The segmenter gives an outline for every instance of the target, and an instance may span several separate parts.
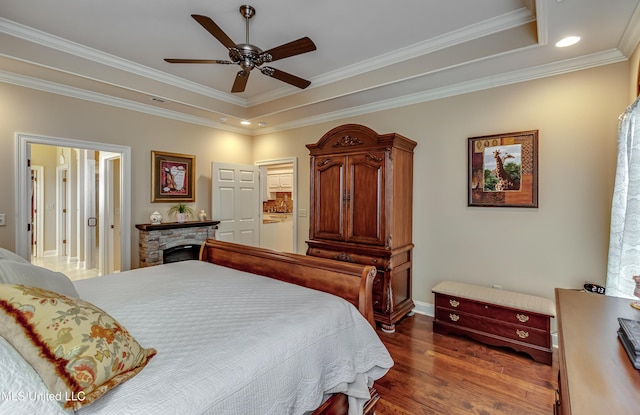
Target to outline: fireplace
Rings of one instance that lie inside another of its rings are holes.
[[[135,225],[139,232],[139,267],[145,267],[159,265],[164,263],[180,261],[191,259],[198,259],[200,245],[208,238],[215,238],[215,232],[220,221],[191,221],[180,223],[176,222],[157,224],[139,224]]]
[[[184,244],[168,248],[163,250],[163,254],[162,256],[164,264],[182,261],[195,260],[199,258],[199,252],[202,244]]]

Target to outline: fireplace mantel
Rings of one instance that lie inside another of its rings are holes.
[[[221,221],[188,221],[184,222],[172,222],[156,224],[136,224],[135,227],[140,230],[145,231],[164,230],[168,229],[185,228],[203,226],[214,226],[218,225]]]
[[[163,251],[180,245],[191,244],[201,245],[208,238],[215,238],[215,231],[220,221],[188,221],[186,222],[172,222],[157,224],[136,224],[135,226],[139,231],[139,267],[145,267],[163,264]]]

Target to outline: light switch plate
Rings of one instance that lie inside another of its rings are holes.
[[[6,214],[2,213],[4,214],[0,214],[0,226],[6,226]]]

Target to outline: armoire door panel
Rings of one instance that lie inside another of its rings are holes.
[[[321,238],[341,240],[345,240],[344,214],[346,198],[344,186],[345,178],[345,157],[335,157],[333,158],[323,158],[317,160],[318,166],[316,172],[314,195],[314,204],[316,212],[314,216],[314,237]]]
[[[385,221],[384,187],[385,157],[385,152],[374,152],[376,153],[357,154],[348,156],[349,175],[348,180],[348,216],[349,220],[346,241],[378,245],[384,245],[385,241],[384,225]]]

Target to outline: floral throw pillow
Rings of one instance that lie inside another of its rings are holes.
[[[141,347],[125,328],[104,311],[86,301],[39,288],[21,285],[0,284],[0,333],[31,365],[40,376],[55,399],[66,409],[76,410],[93,402],[112,388],[136,375],[156,353],[155,349]]]

